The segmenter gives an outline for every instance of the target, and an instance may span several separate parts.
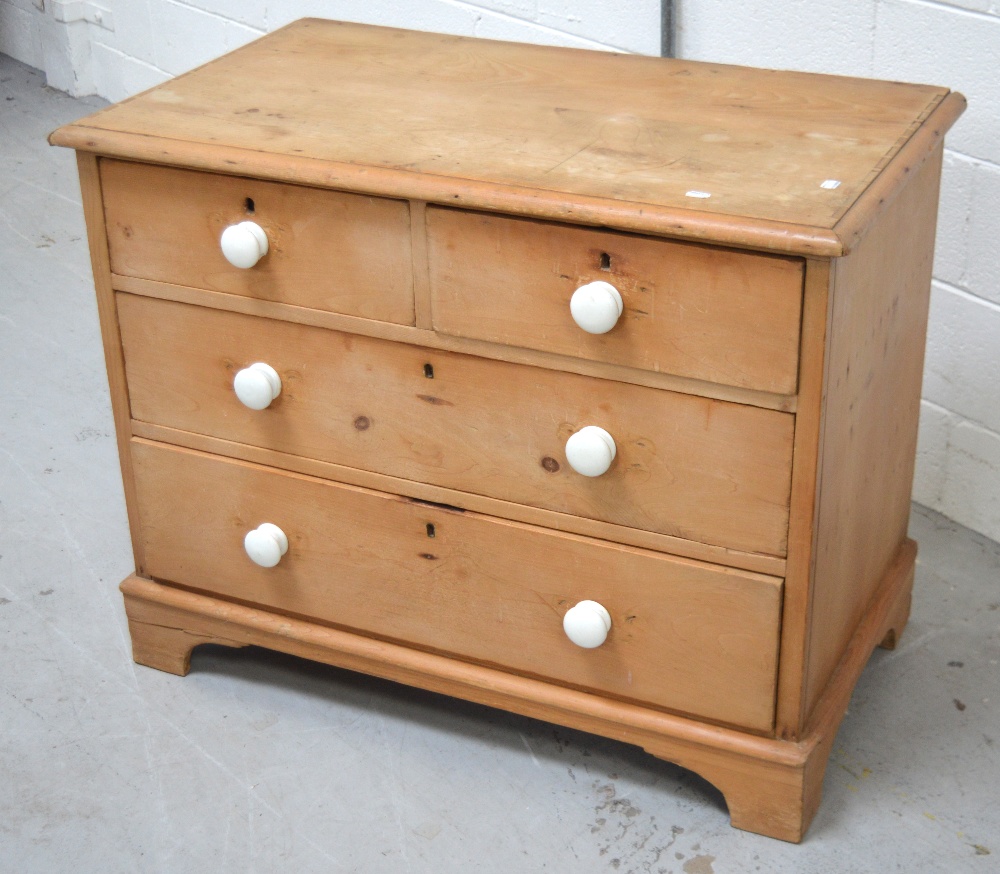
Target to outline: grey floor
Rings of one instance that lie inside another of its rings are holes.
[[[582,872],[956,872],[1000,872],[1000,546],[916,506],[911,526],[921,548],[913,618],[898,650],[872,657],[838,737],[824,786],[824,801],[805,843],[795,846],[732,830],[721,795],[701,779],[625,745],[264,651],[197,649],[189,677],[182,679],[133,665],[117,583],[132,567],[73,155],[45,144],[50,129],[90,112],[100,101],[74,100],[46,88],[41,74],[0,56],[0,373],[5,381],[0,403],[0,872],[15,872]]]

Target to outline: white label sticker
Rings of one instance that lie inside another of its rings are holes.
[[[841,180],[828,179],[821,183],[820,187],[824,189],[828,189],[830,190],[838,188],[841,184]]]
[[[710,198],[711,194],[707,192],[695,190],[691,190],[687,192],[685,196],[695,198]]]

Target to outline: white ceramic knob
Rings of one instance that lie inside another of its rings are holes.
[[[244,269],[252,268],[268,251],[268,241],[265,231],[254,222],[244,221],[237,224],[229,226],[222,233],[220,242],[223,255],[233,266]]]
[[[238,372],[234,379],[233,388],[239,400],[250,409],[259,410],[265,409],[281,393],[281,382],[280,377],[274,369],[265,363],[261,362],[256,362]]]
[[[583,427],[567,440],[565,450],[567,461],[576,472],[586,477],[596,477],[606,473],[616,456],[616,444],[611,434],[603,428],[591,425]]]
[[[244,547],[247,554],[252,561],[262,567],[268,568],[276,566],[288,548],[288,540],[283,531],[276,525],[269,523],[263,523],[255,529],[247,533],[244,540]]]
[[[603,281],[594,281],[578,288],[571,297],[570,306],[572,318],[581,329],[592,334],[603,334],[612,331],[623,311],[623,302],[619,291],[610,283]]]
[[[573,643],[583,648],[595,648],[601,646],[605,641],[612,625],[610,613],[599,603],[591,600],[585,600],[578,603],[565,614],[563,622],[564,631]]]

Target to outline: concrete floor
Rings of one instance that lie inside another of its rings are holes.
[[[261,650],[198,649],[185,680],[133,665],[117,583],[132,566],[73,155],[44,144],[48,131],[101,105],[48,90],[39,73],[0,56],[0,369],[7,381],[0,410],[0,872],[526,872],[530,871],[625,872],[993,872],[1000,871],[1000,546],[916,506],[911,533],[922,543],[913,617],[898,651],[876,653],[860,682],[826,775],[823,803],[804,844],[795,846],[730,829],[722,795],[702,780],[629,746]]]

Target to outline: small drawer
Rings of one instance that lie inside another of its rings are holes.
[[[801,259],[749,253],[607,231],[429,206],[426,217],[434,329],[442,333],[551,352],[772,393],[792,394],[796,391],[803,276]],[[612,285],[619,292],[623,308],[613,327],[605,333],[589,333],[574,322],[570,305],[577,288],[598,281]]]
[[[112,273],[257,298],[405,325],[414,324],[409,207],[406,202],[306,187],[105,159],[101,161],[101,176]],[[267,252],[251,267],[233,266],[224,255],[220,241],[226,228],[250,221],[256,223],[267,238]]]
[[[783,555],[786,549],[794,416],[786,413],[539,368],[139,296],[119,294],[119,311],[132,417],[141,421],[507,501],[749,552]],[[588,459],[588,449],[611,463],[602,475],[583,475],[569,465],[572,459]],[[249,369],[239,380],[262,391],[259,410],[246,407],[236,395],[237,375]],[[606,430],[615,444],[614,458],[599,442],[575,436],[588,425]],[[267,365],[280,382],[280,393],[274,395],[257,363]]]
[[[411,502],[407,499],[133,439],[140,537],[148,576],[292,614],[582,688],[766,732],[772,727],[782,585],[781,580],[490,518]],[[612,626],[603,644],[587,650],[570,642],[563,628],[563,615],[581,600],[597,601],[609,611]],[[263,523],[275,525],[286,538],[287,550],[271,567],[261,567],[249,559],[244,537]]]

